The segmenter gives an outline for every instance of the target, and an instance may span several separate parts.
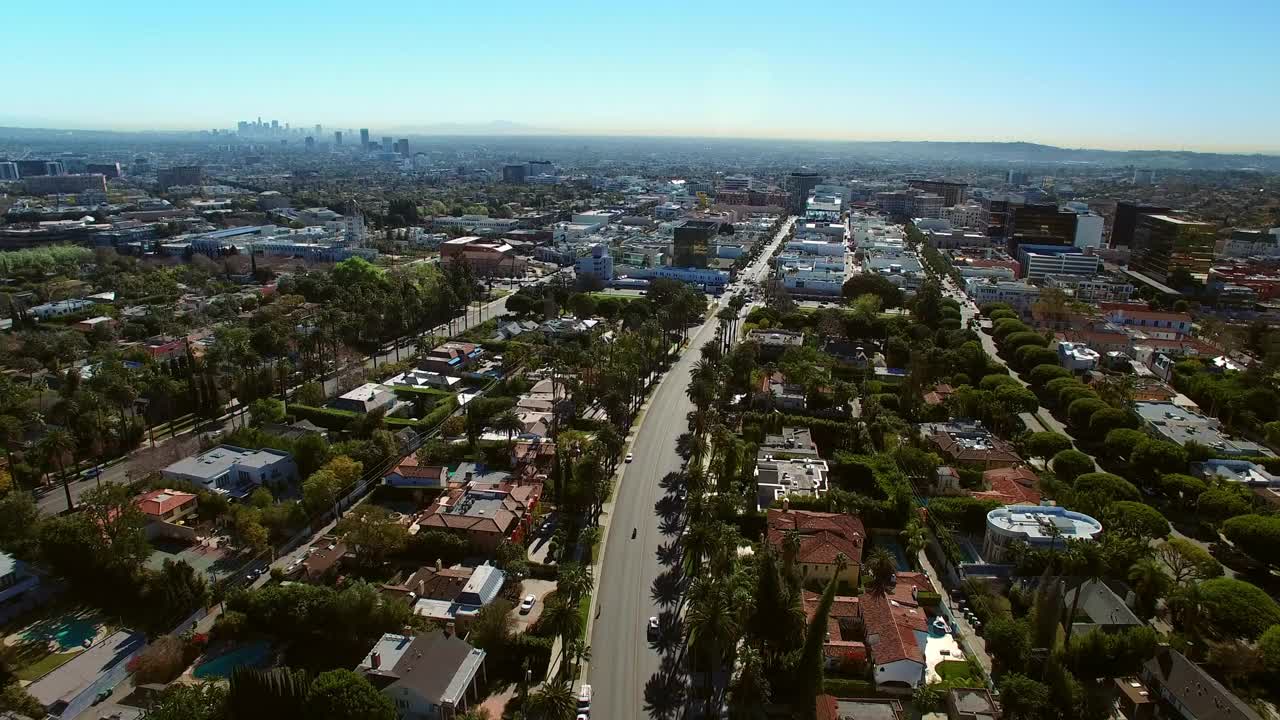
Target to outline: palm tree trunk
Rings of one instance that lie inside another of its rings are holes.
[[[70,512],[74,509],[74,504],[71,495],[69,485],[69,480],[65,472],[65,469],[62,462],[59,460],[58,465],[61,478],[67,503],[67,511]]]

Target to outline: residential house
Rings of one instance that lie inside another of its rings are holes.
[[[144,494],[135,499],[135,503],[148,519],[146,534],[149,539],[159,536],[173,537],[178,539],[193,540],[195,536],[193,530],[181,525],[182,521],[195,513],[198,507],[198,498],[195,494],[171,489],[157,489]]]
[[[392,487],[416,489],[429,489],[442,490],[448,487],[451,476],[448,467],[437,465],[421,465],[416,454],[409,454],[402,458],[383,478],[384,484]]]
[[[439,622],[448,622],[467,621],[474,618],[482,608],[493,602],[499,595],[506,579],[505,573],[499,569],[486,563],[475,568],[454,596],[440,599],[428,596],[417,597],[412,606],[415,614]],[[443,593],[451,586],[437,588]]]
[[[1141,673],[1142,682],[1159,698],[1165,716],[1190,720],[1261,720],[1260,716],[1244,702],[1188,658],[1167,646],[1157,648],[1155,656],[1144,663]]]
[[[1088,620],[1083,621],[1077,617],[1072,623],[1072,633],[1074,637],[1079,637],[1094,630],[1113,632],[1131,627],[1144,625],[1143,621],[1129,608],[1125,601],[1101,581],[1085,580],[1074,588],[1068,589],[1069,580],[1060,579],[1064,607],[1076,607],[1077,611],[1087,616]],[[1078,593],[1080,597],[1077,604],[1076,597]]]
[[[380,590],[384,596],[402,598],[412,607],[421,599],[452,602],[457,599],[474,573],[474,569],[461,566],[444,568],[438,559],[436,565],[423,567],[413,573],[400,583],[381,585]]]
[[[1122,716],[1127,720],[1154,720],[1157,701],[1145,684],[1134,675],[1122,678],[1116,678],[1114,684],[1116,691],[1116,704]]]
[[[948,720],[998,720],[1001,716],[1000,710],[990,692],[985,688],[950,688],[947,693],[946,701],[947,715]]]
[[[843,555],[848,563],[840,578],[852,587],[857,587],[866,533],[862,521],[853,515],[799,510],[791,510],[785,498],[782,508],[767,510],[767,540],[781,555],[786,552],[785,539],[789,533],[796,532],[801,543],[792,562],[804,578],[825,582],[835,575],[837,557]]]
[[[819,455],[816,445],[813,441],[811,431],[807,428],[794,428],[784,427],[779,434],[768,434],[758,448],[757,459],[783,459],[806,458],[817,459]]]
[[[985,500],[995,500],[1004,505],[1040,505],[1042,495],[1037,488],[1039,479],[1036,473],[1026,466],[1018,466],[1011,468],[1000,468],[989,470],[983,473],[984,484],[989,489],[981,491],[973,491],[969,493],[972,497]]]
[[[867,659],[866,645],[861,641],[860,624],[859,598],[855,596],[836,595],[828,614],[826,634],[823,647],[825,668],[829,670],[842,670],[847,673],[856,674]],[[812,623],[821,600],[822,594],[804,589],[802,597],[804,611],[808,622]]]
[[[410,370],[394,376],[384,383],[391,387],[398,387],[421,388],[443,390],[452,390],[462,382],[461,377],[422,370]]]
[[[484,669],[486,656],[485,651],[475,648],[453,633],[436,630],[413,637],[390,633],[382,636],[355,669],[367,679],[395,704],[398,716],[404,720],[452,720],[480,699],[479,684],[488,680]]]
[[[762,377],[755,398],[756,403],[768,408],[784,411],[803,411],[807,406],[805,390],[802,385],[787,382],[785,376],[778,371]]]
[[[1180,312],[1153,311],[1147,309],[1140,304],[1126,303],[1102,303],[1100,307],[1108,321],[1122,326],[1138,328],[1146,335],[1160,339],[1173,340],[1192,334],[1192,319],[1189,314]]]
[[[254,450],[228,445],[219,445],[195,456],[183,459],[161,470],[161,475],[167,479],[191,482],[210,491],[234,498],[242,498],[260,485],[282,486],[297,480],[297,470],[295,462],[289,453],[269,448]]]
[[[929,614],[918,604],[917,595],[920,591],[933,591],[932,583],[922,573],[898,573],[893,588],[884,592],[873,592],[861,596],[859,605],[874,679],[877,689],[892,692],[911,691],[924,683],[926,671],[925,650],[929,636]]]
[[[1134,408],[1144,424],[1146,431],[1153,436],[1181,445],[1193,441],[1206,446],[1220,455],[1237,456],[1273,456],[1271,451],[1256,443],[1247,440],[1232,438],[1222,431],[1219,421],[1173,403],[1155,402],[1135,402]]]
[[[532,523],[533,515],[541,498],[543,487],[541,483],[523,484],[523,480],[517,476],[514,485],[505,473],[501,480],[479,481],[473,480],[442,495],[418,518],[420,528],[445,530],[463,535],[476,547],[484,551],[492,552],[505,540],[521,543]]]
[[[39,577],[33,574],[25,562],[17,559],[7,553],[0,552],[0,617],[8,617],[18,612],[30,602],[32,592],[40,583]]]
[[[334,408],[362,414],[367,414],[376,410],[381,410],[390,415],[396,402],[396,397],[393,391],[386,386],[378,383],[366,383],[341,395],[330,403]]]
[[[919,426],[922,438],[948,462],[985,468],[998,468],[1013,467],[1023,462],[1010,444],[990,433],[980,421],[959,419],[946,422],[926,423]]]
[[[86,334],[91,333],[99,328],[103,328],[109,330],[113,329],[117,324],[116,320],[108,316],[99,316],[85,319],[72,324],[72,329]]]
[[[945,403],[955,391],[953,387],[948,384],[940,383],[933,387],[933,389],[924,393],[923,400],[927,405],[934,406],[941,405]]]
[[[419,361],[419,369],[430,372],[442,374],[461,375],[462,371],[480,359],[484,353],[484,349],[475,344],[457,341],[449,341],[434,348],[424,357]]]
[[[879,349],[877,344],[873,341],[867,340],[844,340],[833,338],[828,338],[822,347],[824,353],[840,363],[863,369],[867,368],[872,362]]]
[[[988,512],[982,556],[990,563],[1002,563],[1007,556],[1009,546],[1016,543],[1025,543],[1036,549],[1064,547],[1068,540],[1095,540],[1102,532],[1102,525],[1099,521],[1087,515],[1057,506],[1006,506]]]
[[[904,711],[900,701],[887,698],[838,698],[831,695],[824,694],[816,696],[816,720],[905,720],[908,716]]]
[[[319,582],[325,579],[339,568],[343,560],[347,556],[348,548],[345,543],[335,537],[322,537],[319,543],[313,544],[301,565],[301,571],[304,579],[313,582]]]
[[[269,423],[262,427],[263,432],[292,441],[298,441],[307,436],[316,435],[323,439],[328,439],[328,430],[307,420],[301,420],[291,423]]]
[[[756,343],[760,350],[760,356],[764,359],[777,359],[788,349],[802,346],[804,342],[804,337],[803,333],[771,329],[754,329],[746,334],[746,341]]]
[[[1211,459],[1198,463],[1192,463],[1191,467],[1192,471],[1199,474],[1207,479],[1219,479],[1234,483],[1239,483],[1247,486],[1276,488],[1280,486],[1280,477],[1270,472],[1263,466],[1257,463],[1244,460]]]
[[[757,510],[762,510],[789,496],[812,497],[816,498],[825,495],[828,490],[828,467],[826,461],[819,458],[808,458],[788,459],[776,458],[767,453],[758,460],[754,471],[757,487]]]

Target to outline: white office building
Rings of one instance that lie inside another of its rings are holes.
[[[614,276],[614,267],[613,258],[610,256],[608,246],[602,243],[593,244],[588,255],[578,258],[575,264],[575,272],[578,277],[592,278],[605,283],[613,282]]]

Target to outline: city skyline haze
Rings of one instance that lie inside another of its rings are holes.
[[[299,126],[409,133],[471,127],[537,133],[857,140],[1024,141],[1071,147],[1280,153],[1279,45],[1280,5],[1232,0],[1214,5],[1143,1],[1122,3],[1080,2],[1061,8],[930,2],[906,6],[842,4],[786,10],[760,2],[653,3],[619,6],[574,2],[448,6],[388,1],[375,7],[319,2],[282,2],[224,9],[137,1],[103,5],[76,1],[53,6],[25,2],[7,10],[9,56],[25,59],[22,88],[0,112],[0,125],[105,130],[192,130],[235,127],[237,120],[275,119]]]

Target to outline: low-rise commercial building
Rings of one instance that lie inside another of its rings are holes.
[[[1272,456],[1271,451],[1254,442],[1229,437],[1221,429],[1219,421],[1170,402],[1136,402],[1134,408],[1149,434],[1182,446],[1189,442],[1195,442],[1208,447],[1217,454],[1232,456]]]
[[[244,497],[257,487],[264,484],[278,486],[297,481],[297,466],[289,453],[268,448],[254,450],[228,445],[219,445],[195,456],[178,461],[161,470],[163,478],[189,482],[212,492],[234,498]]]

